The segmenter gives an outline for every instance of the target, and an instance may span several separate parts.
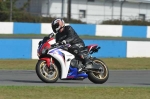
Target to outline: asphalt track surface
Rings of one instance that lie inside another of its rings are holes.
[[[33,70],[0,70],[0,86],[57,86],[80,87],[78,86],[87,87],[98,87],[96,86],[103,87],[122,87],[150,87],[150,70],[111,70],[109,71],[110,73],[109,79],[103,84],[95,84],[88,80],[89,79],[79,80],[60,80],[60,79],[55,83],[45,83],[40,80],[37,76],[35,71]]]

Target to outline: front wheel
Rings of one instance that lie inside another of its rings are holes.
[[[47,83],[54,83],[58,80],[59,76],[59,71],[56,65],[54,64],[53,64],[49,67],[46,66],[46,61],[42,60],[39,60],[36,65],[36,73],[39,78],[44,82]]]
[[[96,59],[91,60],[96,64],[97,64],[101,65],[99,69],[97,70],[92,70],[92,71],[88,73],[88,76],[89,80],[93,82],[94,83],[98,84],[102,84],[106,82],[109,76],[109,72],[108,68],[104,62],[102,60],[98,59],[94,58]]]

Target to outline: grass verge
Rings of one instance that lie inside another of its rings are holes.
[[[0,86],[0,99],[40,99],[38,98],[43,99],[149,99],[150,95],[150,87],[147,88],[143,87],[123,87],[48,87],[44,86],[46,87],[23,86]]]
[[[107,65],[109,69],[116,70],[137,70],[146,69],[150,69],[150,58],[102,58],[102,59]],[[19,59],[5,60],[1,59],[0,62],[0,69],[8,69],[23,70],[34,70],[35,68],[35,66],[38,60],[29,60]]]
[[[141,41],[150,41],[150,38],[143,38],[129,37],[119,37],[105,36],[98,36],[84,35],[80,35],[79,34],[80,38],[85,39],[90,39],[91,40],[92,39],[97,40],[95,39],[100,40],[126,40]],[[15,39],[13,38],[18,39],[42,39],[43,37],[49,35],[47,34],[0,34],[0,38],[7,39],[5,38],[10,38]]]

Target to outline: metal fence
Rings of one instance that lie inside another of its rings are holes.
[[[48,0],[43,0],[43,3],[44,1],[46,5],[42,7],[45,7],[45,9],[43,12],[42,9],[41,4],[42,0],[18,0],[15,5],[19,8],[19,7],[24,6],[25,3],[29,4],[28,5],[24,10],[20,11],[17,10],[17,11],[12,8],[14,6],[12,2],[14,0],[10,0],[11,2],[8,4],[10,4],[9,9],[8,11],[1,11],[0,9],[0,21],[27,21],[31,22],[33,19],[36,23],[36,21],[40,22],[40,21],[46,20],[41,17],[62,17],[68,18],[68,12],[62,10],[65,8],[60,6],[63,6],[62,2],[58,0],[56,0],[60,2],[59,3],[58,5],[61,7],[59,9],[62,11],[56,12],[50,12],[50,5],[52,1],[56,1],[55,0],[51,0],[51,2]],[[111,0],[105,0],[108,2],[103,1],[103,3],[101,4],[105,4],[100,6],[104,7],[104,9],[103,14],[93,14],[87,13],[82,10],[80,11],[83,13],[76,12],[75,14],[72,10],[71,15],[70,13],[72,19],[75,19],[80,20],[84,22],[91,23],[100,24],[104,21],[109,20],[121,20],[119,21],[126,20],[137,20],[150,21],[150,17],[148,13],[147,14],[140,14],[139,12],[139,15],[129,15],[124,14],[124,12],[122,8],[123,6],[123,2],[122,2],[122,6],[120,5],[121,3],[116,2],[112,3],[114,5],[110,5],[110,7],[115,5],[115,3],[119,5],[116,6],[120,6],[118,14],[106,14],[107,10],[106,11],[105,6],[108,6],[107,3],[110,3]],[[139,4],[139,8],[138,8],[140,11],[140,5],[142,8],[141,4]],[[64,0],[64,3],[66,3],[67,1],[68,0]],[[89,3],[84,4],[87,6],[88,4]],[[4,2],[5,0],[2,0],[1,3],[2,1]],[[34,17],[37,16],[38,16],[38,18]],[[77,0],[78,2],[81,0]],[[10,1],[8,0],[6,0],[6,1]],[[114,11],[110,12],[113,13],[113,12]],[[148,10],[146,11],[148,12]],[[148,6],[147,7],[148,9]]]
[[[49,22],[51,21],[50,18],[54,18],[56,16],[61,16],[61,13],[52,13],[48,15],[46,14],[48,13],[32,13],[24,11],[12,11],[12,13],[9,11],[0,11],[0,21],[17,22],[21,21],[22,22]],[[80,18],[80,15],[78,14],[73,13],[71,14],[72,18],[71,16],[72,19],[76,18],[77,15],[81,21],[86,22],[88,19],[88,23],[100,24],[104,21],[112,20],[112,21],[116,20],[120,20],[120,15],[97,15],[87,14],[85,18]],[[150,16],[143,17],[137,16],[132,16],[122,15],[122,21],[126,21],[137,20],[147,21],[150,22]],[[64,17],[67,18],[67,17],[68,16]]]

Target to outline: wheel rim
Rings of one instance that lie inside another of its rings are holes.
[[[44,60],[40,65],[40,71],[43,76],[44,77],[49,80],[53,80],[57,77],[58,73],[58,70],[55,64],[50,65],[50,68],[46,66],[46,62]]]
[[[94,60],[94,63],[103,65],[98,69],[100,70],[96,71],[93,71],[93,74],[96,78],[101,79],[105,79],[108,75],[108,70],[105,64],[102,62],[98,60]]]

